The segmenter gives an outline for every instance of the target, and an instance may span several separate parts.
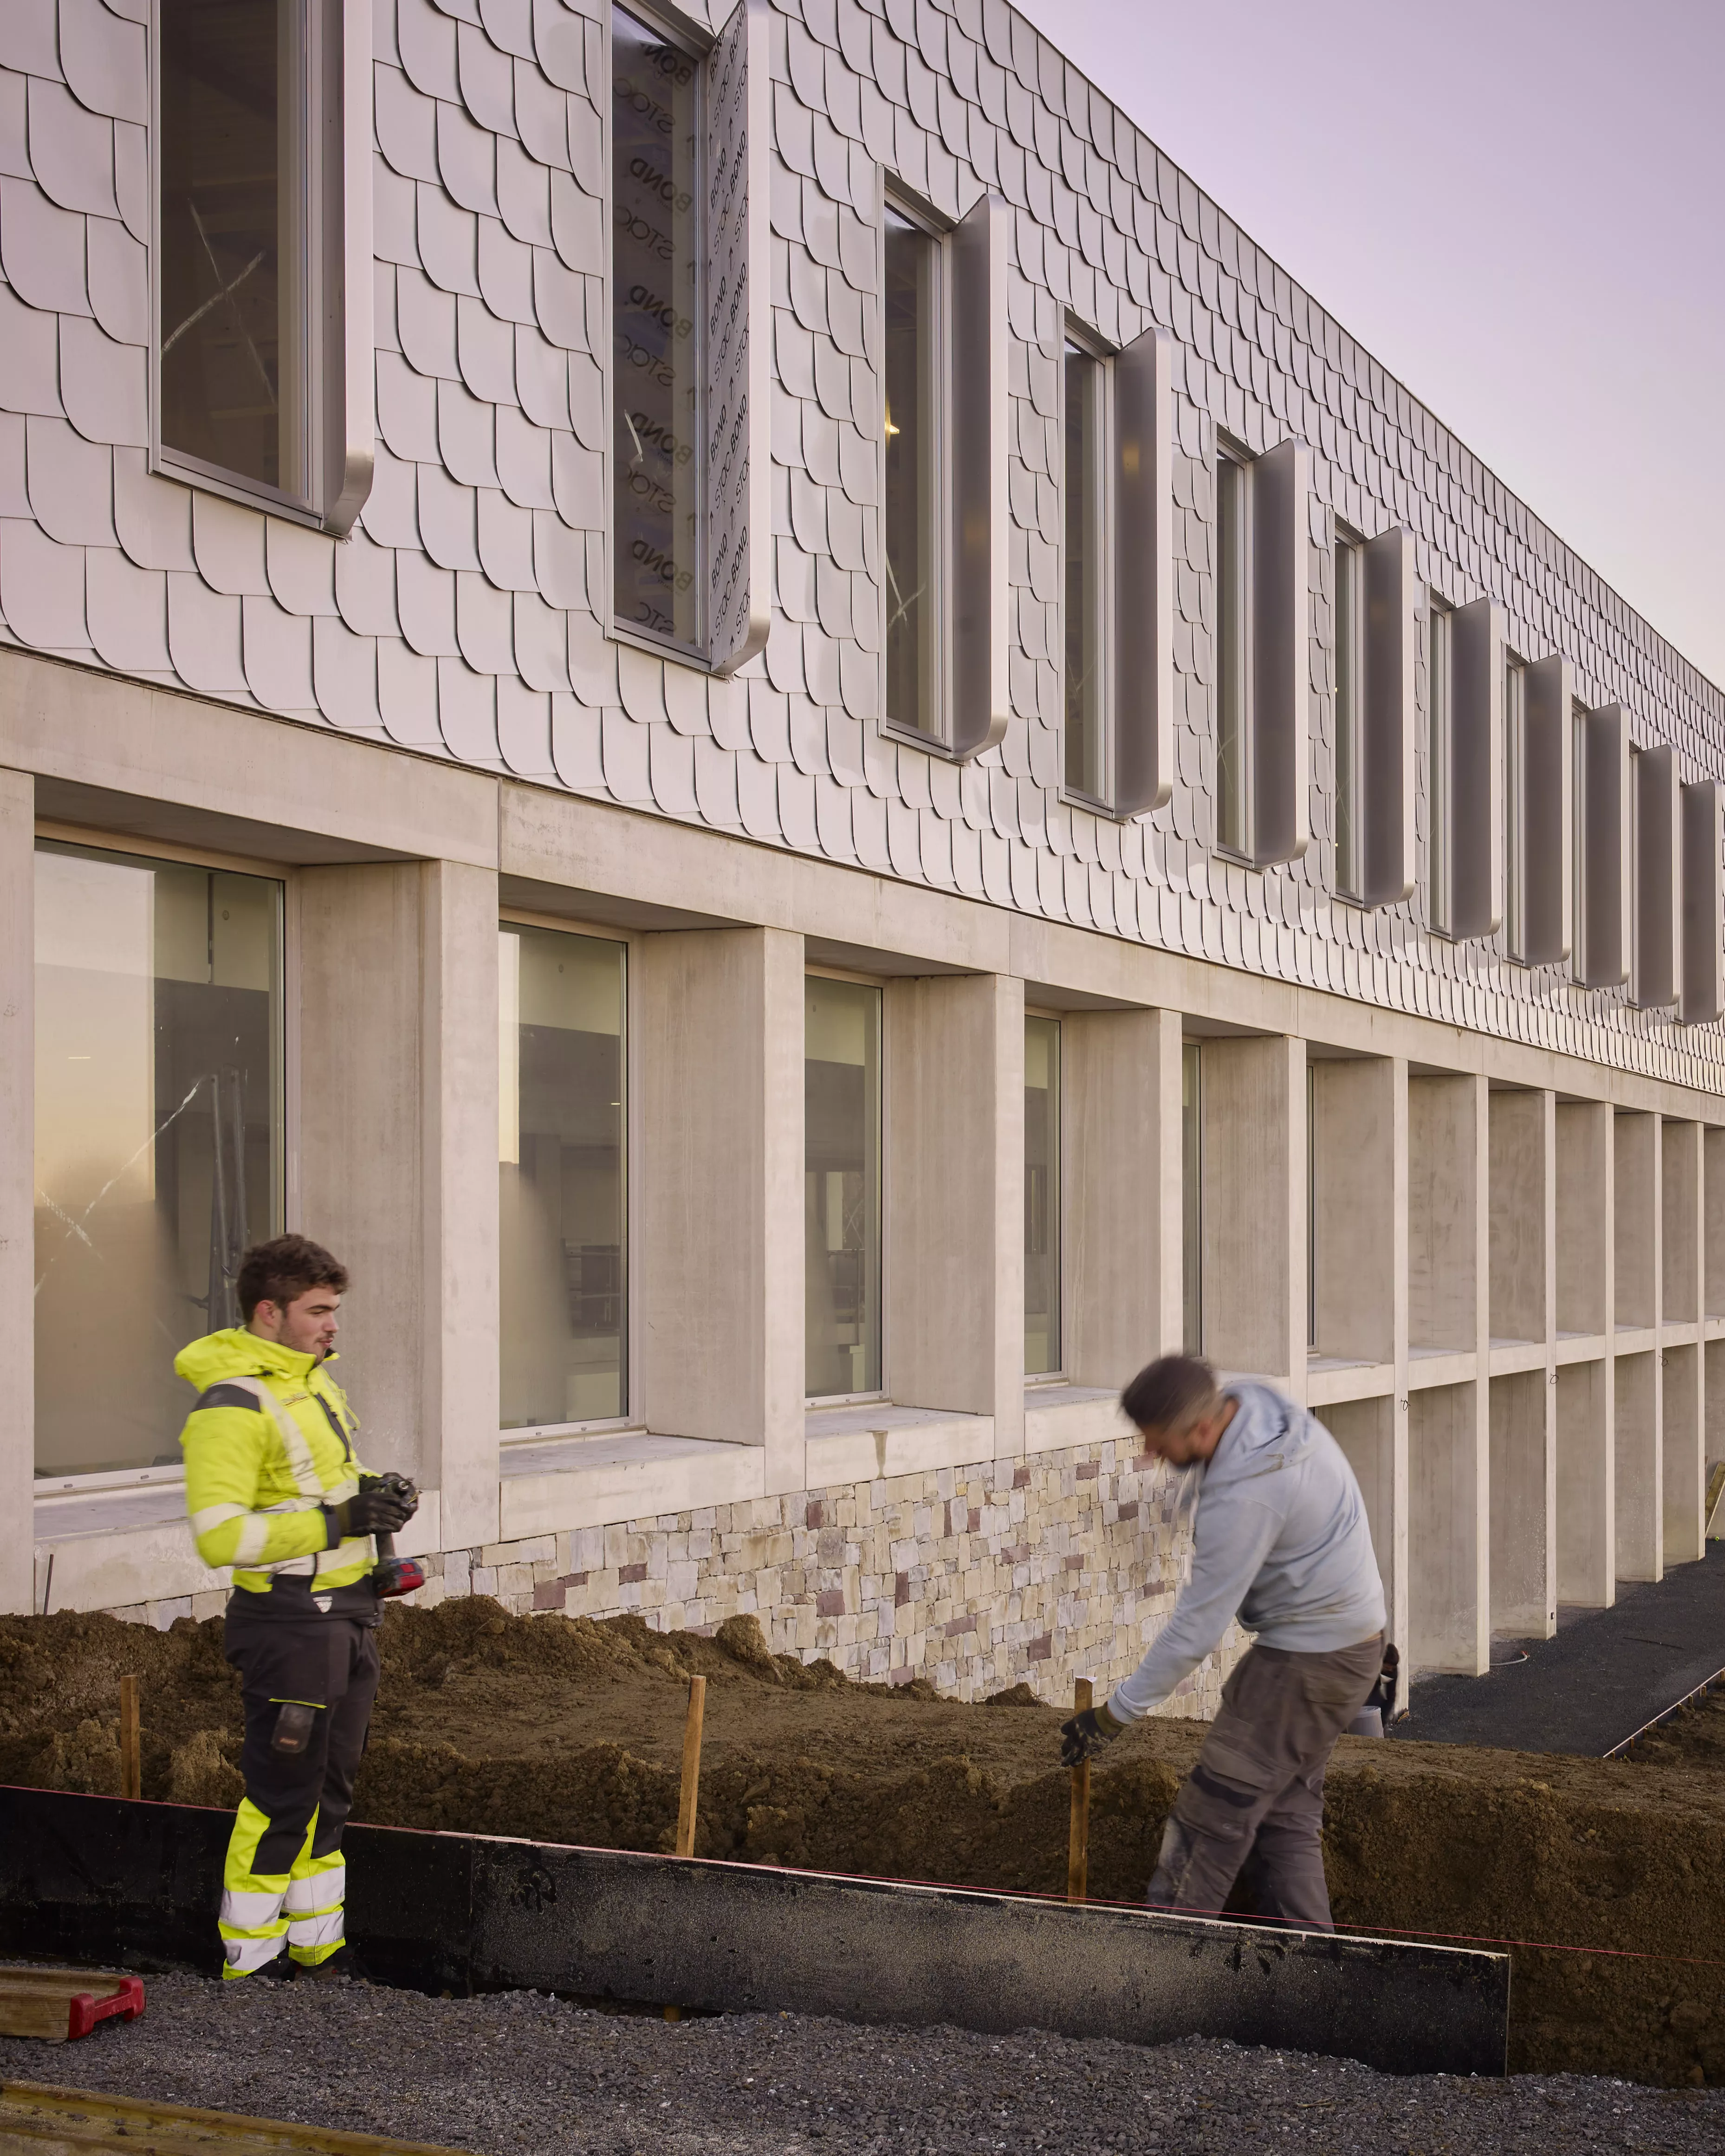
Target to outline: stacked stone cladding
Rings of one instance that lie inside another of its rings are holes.
[[[923,1678],[947,1696],[974,1701],[1024,1681],[1049,1701],[1065,1701],[1078,1675],[1110,1684],[1129,1673],[1168,1614],[1189,1563],[1189,1539],[1167,1470],[1113,1440],[1084,1448],[889,1477],[441,1553],[425,1560],[432,1578],[414,1600],[428,1607],[454,1595],[486,1594],[516,1614],[552,1611],[595,1618],[637,1613],[655,1630],[711,1630],[732,1614],[755,1614],[774,1652],[830,1660],[853,1679],[897,1684]],[[1183,1685],[1166,1711],[1209,1717],[1243,1641],[1232,1627],[1222,1650]],[[217,1614],[226,1598],[212,1594],[118,1609],[114,1615],[159,1624]]]

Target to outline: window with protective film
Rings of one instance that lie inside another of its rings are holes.
[[[240,1322],[234,1287],[244,1250],[282,1229],[282,885],[263,877],[44,840],[35,859],[35,1306],[36,1475],[53,1479],[179,1466],[177,1434],[193,1397],[172,1369],[176,1353],[194,1338]]]

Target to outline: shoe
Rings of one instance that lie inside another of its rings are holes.
[[[316,1964],[295,1963],[295,1981],[332,1984],[348,1983],[365,1984],[369,1981],[352,1948],[345,1944],[333,1954]]]
[[[230,1969],[223,1971],[225,1980],[231,1984],[250,1983],[280,1984],[295,1980],[295,1969],[285,1948],[269,1961],[241,1976],[235,1976]]]

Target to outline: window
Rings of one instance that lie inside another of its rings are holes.
[[[942,698],[938,649],[938,563],[942,525],[938,455],[939,348],[942,253],[940,242],[888,205],[885,213],[885,279],[884,527],[887,609],[886,711],[891,726],[935,739],[940,737]]]
[[[501,1425],[506,1430],[540,1428],[619,1417],[627,1410],[626,1058],[626,945],[561,931],[504,924],[499,939]]]
[[[1358,539],[1337,531],[1334,562],[1336,860],[1336,889],[1345,896],[1359,898],[1364,884],[1363,777],[1364,773],[1364,549]]]
[[[1183,1284],[1183,1329],[1184,1353],[1195,1355],[1203,1353],[1202,1295],[1203,1255],[1201,1050],[1199,1042],[1185,1041],[1182,1051]]]
[[[308,116],[316,0],[160,0],[160,433],[163,458],[290,503],[310,502],[314,480],[311,449],[311,182]]]
[[[1051,1374],[1060,1368],[1061,1183],[1061,1122],[1060,1118],[1061,1031],[1058,1020],[1029,1015],[1025,1022],[1024,1245],[1025,1372],[1029,1375]]]
[[[1431,927],[1440,935],[1450,936],[1453,932],[1452,891],[1453,831],[1450,795],[1452,769],[1452,659],[1450,615],[1434,593],[1429,608],[1428,649],[1428,762],[1429,786],[1428,862]]]
[[[1250,850],[1250,746],[1247,705],[1248,478],[1245,467],[1227,455],[1219,455],[1216,471],[1216,772],[1219,845],[1224,851],[1247,858]]]
[[[191,1401],[171,1364],[188,1341],[240,1322],[234,1287],[244,1250],[282,1229],[281,885],[263,878],[44,841],[35,858],[35,1236],[36,1474],[53,1477],[179,1465],[176,1435]]]
[[[701,377],[700,68],[696,58],[624,10],[613,9],[613,289],[614,359],[615,619],[619,625],[685,647],[698,646],[705,633],[701,602],[703,471]]]
[[[1067,791],[1101,803],[1109,792],[1106,737],[1105,655],[1106,649],[1106,469],[1105,448],[1108,365],[1069,340],[1064,348],[1065,629],[1065,721],[1064,778]]]
[[[1511,957],[1520,957],[1528,947],[1528,881],[1527,789],[1528,749],[1526,724],[1526,677],[1523,662],[1507,650],[1503,667],[1503,720],[1505,756],[1505,849],[1507,947]]]
[[[881,990],[868,984],[809,975],[805,987],[805,1322],[807,1392],[812,1399],[869,1394],[880,1389],[880,1057]]]

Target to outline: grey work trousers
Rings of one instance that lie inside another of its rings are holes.
[[[1254,1645],[1244,1656],[1224,1686],[1221,1707],[1170,1815],[1147,1898],[1150,1907],[1194,1913],[1220,1913],[1246,1860],[1256,1852],[1258,1914],[1307,1929],[1333,1930],[1321,1844],[1325,1770],[1337,1738],[1362,1708],[1382,1667],[1383,1635],[1328,1653],[1301,1653]]]

